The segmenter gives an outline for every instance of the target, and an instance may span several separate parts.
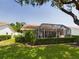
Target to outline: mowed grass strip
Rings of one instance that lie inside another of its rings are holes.
[[[18,44],[5,46],[0,47],[0,59],[79,59],[79,49],[78,47],[74,48],[76,47],[71,47],[70,45],[60,44],[58,44],[46,46],[32,47],[28,47],[22,44],[20,44],[16,43]]]
[[[15,43],[15,39],[13,38],[14,39],[3,40],[5,41],[0,41],[0,46],[4,46],[14,44]]]

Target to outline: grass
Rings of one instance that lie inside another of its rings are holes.
[[[0,47],[0,59],[79,59],[79,49],[78,47],[74,48],[76,47],[72,47],[68,45],[62,44],[58,44],[47,46],[31,47],[28,47],[22,44],[14,44],[16,45],[12,45],[4,46]]]
[[[14,39],[3,40],[5,41],[0,41],[0,46],[10,45],[15,43],[15,39],[13,38]]]

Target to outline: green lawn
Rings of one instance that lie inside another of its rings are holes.
[[[59,44],[47,46],[45,47],[46,46],[36,47],[27,47],[22,44],[14,44],[16,45],[11,45],[0,47],[0,59],[79,59],[79,48],[76,47],[76,48],[69,46],[70,45]]]
[[[15,39],[13,38],[14,39],[9,39],[2,41],[0,41],[0,46],[11,45],[11,44],[15,44]]]

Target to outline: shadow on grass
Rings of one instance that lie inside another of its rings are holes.
[[[43,47],[45,46],[37,47],[25,47],[24,45],[20,44],[15,44],[17,45],[12,45],[8,46],[0,47],[0,59],[79,59],[79,48],[75,48],[70,46],[64,45],[54,45]]]

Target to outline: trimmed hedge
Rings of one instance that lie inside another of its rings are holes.
[[[79,39],[79,36],[75,35],[72,35],[72,37]]]
[[[15,40],[16,42],[25,43],[26,42],[24,37],[21,35],[17,35],[16,37],[15,35]]]
[[[79,35],[72,35],[72,37],[76,38],[77,43],[79,46]]]
[[[56,44],[63,43],[67,43],[76,42],[77,41],[76,38],[53,38],[51,39],[37,39],[35,43],[36,45],[47,44]]]
[[[10,39],[11,37],[11,35],[0,35],[0,41]]]
[[[60,43],[73,43],[73,42],[79,42],[79,36],[76,37],[76,36],[72,36],[72,37],[66,37],[66,38],[47,38],[47,39],[36,39],[34,43],[35,45],[45,45],[45,44],[60,44]],[[32,36],[31,34],[30,36],[26,35],[26,36],[22,35],[15,36],[15,40],[16,40],[16,42],[20,42],[20,43],[28,43],[28,44],[32,44],[32,42],[28,40],[32,40],[30,38],[26,38]],[[27,36],[27,37],[26,37]]]

